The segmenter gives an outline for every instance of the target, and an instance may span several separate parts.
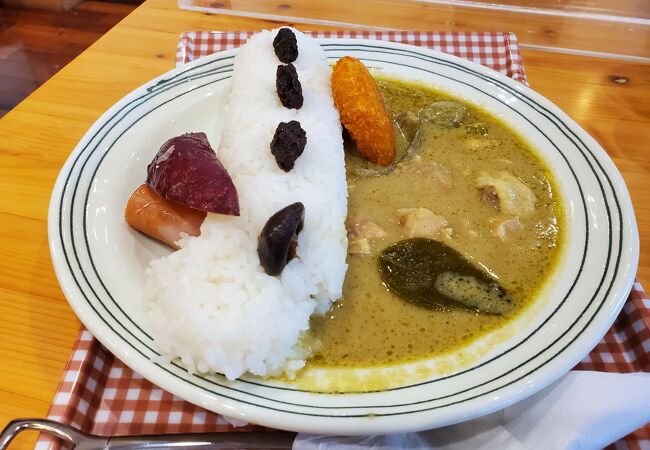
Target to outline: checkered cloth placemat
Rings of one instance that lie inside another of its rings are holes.
[[[223,417],[180,399],[159,388],[132,371],[97,342],[88,330],[82,329],[76,343],[53,402],[48,417],[74,426],[93,434],[108,435],[192,432],[215,432],[235,430]],[[575,369],[617,372],[650,372],[650,302],[637,281],[618,319],[597,346]],[[472,33],[360,32],[319,32],[312,34],[323,37],[358,37],[389,40],[424,46],[455,54],[489,66],[523,83],[526,79],[514,35],[507,33]],[[251,32],[188,32],[181,35],[177,56],[177,66],[208,54],[243,44]],[[612,445],[616,449],[650,449],[650,424]],[[36,445],[39,450],[57,450],[61,448],[58,441],[42,436]],[[248,425],[237,430],[263,430],[265,428]]]
[[[315,31],[306,33],[317,38],[359,38],[388,41],[424,47],[454,55],[494,69],[517,81],[527,84],[523,65],[519,50],[516,36],[512,33],[482,32],[469,32],[465,33],[453,32],[444,33],[405,31]],[[182,32],[175,61],[177,66],[187,63],[196,59],[216,52],[241,46],[254,32],[248,31],[224,32],[216,31]]]
[[[192,432],[213,432],[232,431],[236,429],[219,415],[187,402],[159,388],[131,370],[100,344],[87,329],[82,328],[75,344],[56,395],[48,413],[49,419],[65,422],[92,434],[105,435],[123,435]],[[237,431],[260,430],[264,428],[248,425],[236,428]]]

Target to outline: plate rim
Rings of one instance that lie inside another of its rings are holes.
[[[574,131],[579,133],[586,146],[591,150],[597,150],[594,156],[600,163],[605,165],[607,174],[614,177],[625,204],[621,214],[626,213],[630,226],[634,260],[628,270],[631,274],[625,294],[618,294],[622,299],[618,301],[619,307],[611,319],[612,323],[623,304],[632,285],[638,262],[638,231],[629,194],[620,174],[611,160],[602,147],[560,109],[551,102],[533,90],[492,69],[455,56],[421,47],[376,40],[358,39],[325,38],[316,40],[320,43],[347,44],[358,45],[362,43],[378,46],[411,49],[415,49],[421,53],[428,53],[436,57],[452,61],[498,80],[546,105],[551,106],[554,114]],[[56,250],[52,232],[55,220],[58,221],[58,200],[65,186],[63,175],[69,173],[73,158],[80,155],[83,145],[87,139],[108,117],[131,99],[144,91],[169,81],[182,74],[206,63],[212,62],[221,55],[235,55],[239,49],[232,49],[210,55],[169,71],[159,76],[130,92],[105,112],[88,130],[68,158],[63,166],[55,184],[50,202],[48,217],[48,228],[50,248],[57,278],[69,302],[86,327],[108,348],[130,367],[134,367],[124,358],[124,352],[115,346],[109,337],[96,331],[96,327],[86,322],[78,310],[79,305],[71,298],[70,288],[61,280],[65,275],[56,259],[61,257]],[[534,391],[528,391],[512,398],[510,404],[528,396],[558,378],[552,377],[545,383],[539,383]],[[213,410],[215,408],[207,406],[202,395],[197,397],[185,395],[180,395],[190,401]],[[264,420],[255,422],[269,424],[267,413],[263,413]],[[154,382],[170,391],[176,391],[176,389],[164,387],[162,382]],[[256,414],[245,414],[246,418],[252,420]],[[614,272],[612,280],[612,285],[619,276]],[[277,424],[272,426],[287,429],[286,425]],[[159,378],[158,376],[144,376],[148,379]],[[500,403],[496,410],[508,405]],[[306,428],[299,431],[313,431],[313,428]],[[142,367],[138,367],[137,373],[143,373]],[[260,408],[256,404],[253,409]],[[386,431],[383,427],[378,431]],[[592,345],[585,353],[590,351]],[[399,431],[406,430],[402,427]],[[480,414],[486,414],[489,410]],[[340,429],[339,423],[336,429]],[[365,428],[362,434],[366,434]]]

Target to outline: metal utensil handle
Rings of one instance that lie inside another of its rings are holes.
[[[10,422],[5,428],[0,435],[0,450],[5,450],[16,435],[22,431],[27,430],[35,430],[51,434],[63,440],[76,446],[83,442],[87,442],[91,441],[101,446],[96,448],[104,448],[107,442],[106,438],[102,439],[89,435],[69,426],[53,421],[45,419],[17,419]]]
[[[291,449],[296,434],[288,432],[216,432],[214,433],[197,433],[162,435],[127,436],[110,438],[107,450],[152,450],[178,448],[197,450],[236,449]]]
[[[18,433],[24,430],[34,430],[49,433],[74,445],[75,450],[154,450],[188,448],[195,450],[212,450],[228,448],[245,449],[270,448],[275,449],[281,448],[290,449],[297,434],[289,432],[236,432],[196,433],[134,436],[102,437],[84,433],[74,428],[54,421],[43,419],[18,419],[9,423],[0,435],[0,450],[6,450],[9,444]]]

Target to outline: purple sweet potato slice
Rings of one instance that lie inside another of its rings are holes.
[[[196,209],[208,212],[239,216],[238,194],[231,178],[211,147],[205,133],[200,133],[188,133],[168,140],[160,149],[156,156],[147,168],[147,183],[157,194],[166,199]]]

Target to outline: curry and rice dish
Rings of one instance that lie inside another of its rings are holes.
[[[526,308],[552,271],[561,235],[561,216],[551,176],[529,146],[502,122],[487,113],[424,86],[388,79],[374,79],[360,60],[344,56],[331,68],[317,42],[294,29],[283,28],[255,34],[235,57],[231,92],[217,150],[212,148],[206,132],[190,132],[165,141],[147,168],[146,181],[131,194],[124,216],[130,226],[176,250],[149,263],[144,300],[148,328],[160,353],[183,364],[190,372],[221,373],[231,380],[245,374],[293,379],[305,366],[358,368],[392,365],[452,352],[512,320]]]
[[[348,142],[346,152],[346,164],[349,198],[347,226],[349,239],[348,267],[343,289],[343,299],[335,303],[329,313],[312,319],[311,334],[323,344],[310,363],[315,365],[360,367],[416,360],[450,351],[510,321],[530,302],[552,268],[558,244],[558,208],[549,172],[527,144],[505,125],[487,113],[425,86],[388,79],[378,79],[387,109],[395,121],[398,156],[411,147],[410,152],[391,171],[369,165]],[[446,244],[496,279],[512,298],[512,306],[496,314],[458,304],[424,305],[403,300],[382,285],[378,264],[382,251],[391,245],[415,236],[430,238]],[[512,204],[502,205],[497,193],[513,198]],[[438,120],[427,120],[427,115],[436,112]]]

